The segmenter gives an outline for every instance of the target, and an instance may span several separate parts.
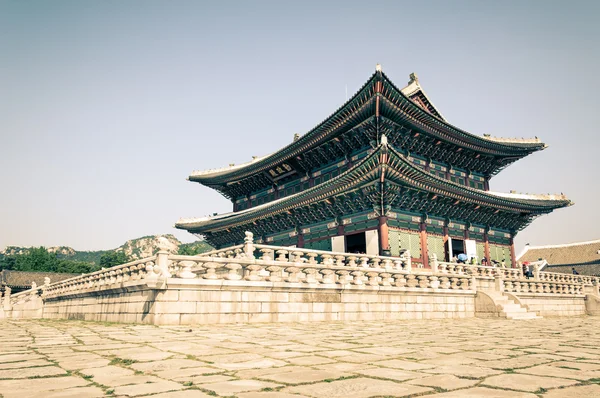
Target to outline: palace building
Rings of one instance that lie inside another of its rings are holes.
[[[216,190],[233,202],[233,212],[209,217],[179,220],[176,227],[204,237],[217,248],[243,243],[245,230],[253,232],[258,243],[341,252],[390,255],[396,256],[409,249],[413,261],[428,267],[429,255],[435,253],[439,259],[448,259],[461,253],[480,260],[484,257],[514,266],[515,258],[513,240],[516,234],[538,216],[572,204],[564,195],[538,195],[494,192],[489,190],[489,180],[508,165],[547,146],[538,139],[508,139],[474,135],[449,124],[423,90],[416,75],[411,73],[409,84],[401,90],[394,85],[378,65],[375,72],[355,95],[323,122],[285,147],[265,157],[255,158],[250,162],[218,169],[192,173],[188,179]]]

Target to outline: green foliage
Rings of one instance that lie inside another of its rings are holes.
[[[45,272],[76,273],[87,273],[92,272],[98,269],[94,264],[78,261],[67,260],[59,258],[56,254],[50,252],[44,247],[34,247],[22,252],[17,255],[3,256],[0,260],[0,269],[14,270],[18,271]]]
[[[100,257],[100,261],[99,263],[100,267],[108,268],[116,265],[120,265],[132,261],[130,257],[122,251],[115,251],[113,252],[108,252],[104,254]]]
[[[205,241],[198,241],[190,243],[182,244],[179,246],[178,253],[180,255],[195,255],[203,253],[214,250],[214,248]]]

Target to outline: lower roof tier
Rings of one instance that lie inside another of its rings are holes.
[[[385,215],[391,212],[402,211],[462,221],[516,232],[530,223],[535,217],[572,204],[564,195],[530,195],[497,193],[470,188],[433,175],[414,165],[405,156],[388,145],[386,136],[382,136],[380,144],[366,157],[356,164],[351,169],[328,181],[298,193],[242,211],[195,219],[182,219],[175,224],[176,228],[210,237],[225,234],[240,234],[243,238],[243,231],[250,230],[259,234],[285,231],[329,219],[334,219],[362,211],[373,211],[378,214]]]

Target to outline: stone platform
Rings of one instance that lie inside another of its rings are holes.
[[[114,397],[150,396],[158,398],[197,397],[280,398],[352,398],[425,396],[448,397],[582,397],[600,396],[600,317],[572,317],[515,321],[503,319],[416,320],[300,323],[279,323],[179,326],[130,325],[58,320],[1,320],[0,328],[0,394],[3,398],[22,397]]]

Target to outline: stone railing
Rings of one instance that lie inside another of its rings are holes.
[[[89,292],[116,289],[141,285],[154,289],[166,289],[169,278],[222,282],[227,281],[239,281],[251,286],[253,282],[280,282],[292,284],[296,287],[373,286],[424,289],[476,290],[476,280],[495,280],[504,286],[504,291],[518,293],[533,293],[582,294],[584,286],[598,288],[599,278],[584,276],[543,272],[535,265],[533,279],[525,279],[521,268],[503,268],[438,261],[434,254],[430,258],[431,269],[412,268],[411,256],[408,251],[399,257],[390,257],[343,253],[255,244],[251,233],[246,233],[245,244],[216,250],[195,256],[173,255],[163,249],[154,256],[79,276],[53,284],[48,281],[43,285],[11,296],[9,289],[2,300],[3,308],[8,309],[17,303],[21,303],[40,296],[44,299]]]
[[[86,274],[55,283],[44,286],[42,297],[49,298],[91,290],[107,290],[113,288],[121,287],[124,283],[129,282],[142,281],[149,285],[155,285],[160,281],[170,276],[168,272],[167,263],[168,252],[160,252],[155,256],[149,257]]]
[[[511,293],[547,293],[554,294],[577,295],[584,295],[584,285],[578,283],[556,282],[545,282],[533,280],[519,280],[521,281],[506,280],[503,284],[504,291]]]
[[[10,287],[6,287],[4,295],[2,298],[2,308],[6,311],[11,311],[15,305],[21,305],[41,296],[46,285],[44,285],[41,287],[37,287],[34,283],[31,289],[26,290],[12,295]]]
[[[353,254],[260,245],[254,245],[252,251],[240,248],[226,252],[224,256],[188,256],[172,255],[168,258],[171,262],[170,270],[174,276],[185,279],[200,279],[212,281],[281,282],[293,284],[297,287],[340,287],[346,285],[353,286],[373,286],[422,289],[440,289],[473,290],[472,279],[469,275],[434,273],[411,269],[410,252],[399,258]],[[261,253],[258,258],[245,254],[257,252]]]

